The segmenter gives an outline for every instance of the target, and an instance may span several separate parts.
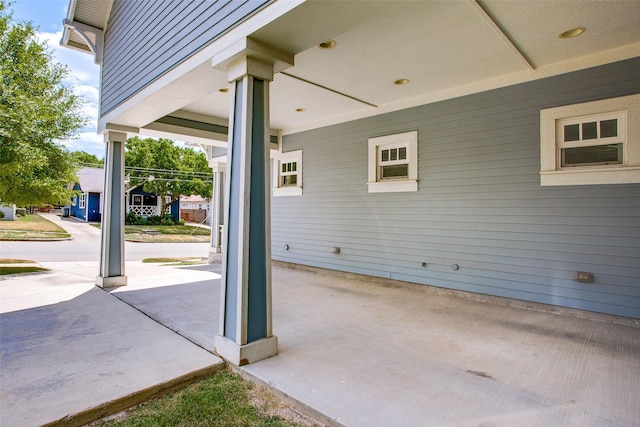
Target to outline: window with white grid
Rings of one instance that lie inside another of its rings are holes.
[[[273,196],[293,196],[302,195],[302,150],[283,153],[278,153],[273,160],[273,187],[272,192]]]
[[[417,131],[408,132],[369,139],[368,191],[372,193],[379,192],[396,192],[417,191]]]
[[[622,97],[546,109],[540,112],[541,152],[541,185],[623,184],[640,182],[640,94]]]

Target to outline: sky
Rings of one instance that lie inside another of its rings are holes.
[[[69,0],[15,0],[9,8],[12,12],[14,21],[31,21],[37,29],[38,38],[47,44],[53,55],[53,60],[67,66],[69,70],[69,74],[63,83],[71,87],[75,93],[85,100],[84,113],[89,120],[87,124],[80,132],[77,139],[61,142],[71,151],[84,151],[95,155],[99,158],[104,158],[105,146],[102,135],[96,134],[98,112],[100,67],[94,63],[93,55],[83,53],[59,46],[62,35],[62,21],[66,16]]]

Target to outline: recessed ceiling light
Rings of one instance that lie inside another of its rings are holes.
[[[403,78],[401,79],[395,80],[393,84],[396,85],[405,85],[409,83],[410,81],[409,79]]]
[[[334,40],[328,40],[320,44],[317,46],[323,49],[329,49],[334,48],[337,44],[338,43]]]
[[[298,108],[294,111],[299,112],[305,112],[307,111],[306,108]]]
[[[225,93],[226,93],[230,90],[227,88],[222,88],[218,90],[220,91],[218,92]]]
[[[560,33],[558,37],[562,39],[566,39],[575,37],[580,35],[586,31],[587,30],[583,27],[576,27]]]

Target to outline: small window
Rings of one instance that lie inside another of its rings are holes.
[[[302,150],[292,152],[280,153],[274,157],[273,171],[273,196],[287,196],[302,195]]]
[[[546,109],[540,111],[541,153],[541,185],[623,184],[640,182],[640,94],[622,97]]]
[[[623,164],[623,146],[626,132],[624,111],[611,114],[567,119],[557,121],[559,140],[558,144],[560,169],[572,167],[604,165],[618,165]]]
[[[369,139],[369,161],[368,186],[369,192],[394,192],[417,191],[417,131],[403,133]]]
[[[85,208],[86,195],[83,193],[84,194],[80,194],[78,200],[78,207],[81,208]]]
[[[133,195],[132,198],[132,202],[133,206],[142,206],[143,204],[143,196],[141,195]]]
[[[280,180],[278,187],[297,186],[297,161],[286,161],[281,163]]]
[[[378,181],[393,180],[405,180],[409,178],[409,163],[407,157],[407,147],[404,145],[397,146],[391,145],[392,146],[387,145],[383,146],[378,146],[379,157],[378,158]]]

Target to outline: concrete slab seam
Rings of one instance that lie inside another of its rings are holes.
[[[187,337],[176,330],[171,328],[143,311],[137,307],[129,303],[125,300],[119,297],[116,293],[109,292],[117,288],[107,288],[107,289],[96,286],[99,290],[100,289],[104,291],[118,300],[137,311],[157,324],[169,330],[175,334],[180,336],[194,345],[218,357],[221,357],[210,349],[208,349],[200,344]]]

